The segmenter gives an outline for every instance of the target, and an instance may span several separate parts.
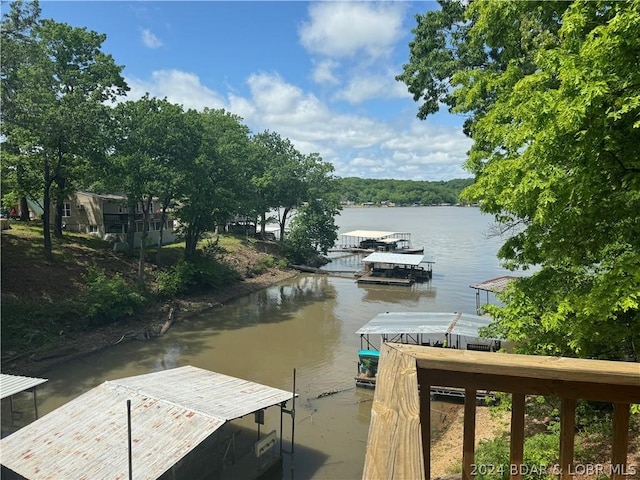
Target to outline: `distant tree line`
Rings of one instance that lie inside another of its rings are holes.
[[[367,179],[352,177],[347,178],[337,178],[336,183],[336,189],[342,203],[365,204],[363,203],[385,204],[391,203],[400,206],[454,204],[461,203],[459,196],[463,189],[473,184],[473,178],[455,179],[447,181],[424,181],[381,179]]]

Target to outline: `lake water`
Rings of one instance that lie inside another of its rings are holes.
[[[295,367],[296,383],[295,455],[293,463],[285,458],[284,478],[309,479],[355,479],[361,477],[368,431],[373,391],[354,387],[359,339],[355,331],[379,313],[389,311],[475,312],[475,291],[468,285],[509,273],[500,267],[496,254],[503,239],[488,236],[493,218],[481,214],[476,207],[416,207],[412,208],[346,208],[337,220],[340,233],[358,229],[411,232],[413,246],[424,246],[425,254],[435,258],[432,281],[410,287],[384,286],[358,286],[353,278],[320,275],[302,274],[292,280],[234,301],[199,318],[175,324],[166,336],[150,342],[128,342],[53,369],[43,375],[50,381],[38,389],[40,414],[44,414],[105,381],[185,365],[191,365],[284,389],[291,389]],[[326,267],[335,270],[359,269],[359,256],[341,256]],[[263,431],[279,427],[279,416],[273,407]],[[289,438],[290,420],[285,418],[284,438]],[[438,404],[434,403],[433,414],[438,422]]]

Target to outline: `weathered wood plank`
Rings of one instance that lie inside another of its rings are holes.
[[[421,430],[423,458],[425,478],[430,478],[431,466],[431,395],[425,395],[420,395],[420,408]],[[431,387],[425,380],[424,371],[418,371],[419,392],[431,392]]]
[[[627,478],[624,474],[627,462],[628,436],[630,412],[630,405],[626,404],[614,403],[614,410],[613,434],[612,455],[612,461],[613,471],[612,480],[620,480]]]
[[[568,480],[572,477],[571,472],[571,467],[573,463],[574,455],[575,421],[575,417],[576,399],[563,398],[561,402],[561,414],[560,418],[561,422],[560,441],[560,456],[561,480]]]
[[[372,409],[367,449],[362,479],[370,480],[383,479],[412,479],[425,478],[420,419],[420,406],[415,359],[404,354],[388,344],[382,344],[376,387]]]
[[[436,369],[460,372],[485,373],[499,371],[501,375],[554,380],[593,383],[625,385],[640,387],[640,364],[633,362],[619,362],[602,360],[580,359],[573,358],[495,353],[488,355],[484,352],[479,352],[444,348],[440,349],[426,349],[416,345],[397,345],[403,352],[416,358],[420,368]]]
[[[525,395],[521,394],[512,394],[512,401],[511,429],[510,444],[510,466],[511,474],[510,478],[513,480],[518,480],[522,479],[522,471],[524,447],[524,428],[525,406]]]
[[[475,434],[476,412],[476,390],[470,389],[465,389],[465,395],[463,429],[463,453],[462,480],[472,480],[472,466],[474,462],[475,454]]]

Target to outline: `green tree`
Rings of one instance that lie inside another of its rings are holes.
[[[65,194],[72,185],[84,163],[105,150],[100,127],[109,119],[107,102],[114,100],[128,89],[121,75],[122,67],[116,65],[111,57],[100,50],[106,36],[81,28],[76,28],[48,19],[40,20],[38,4],[33,3],[26,6],[21,2],[13,2],[3,22],[3,50],[2,88],[3,92],[3,141],[9,146],[15,160],[16,180],[21,183],[24,176],[30,178],[29,185],[38,187],[38,191],[30,192],[34,199],[42,199],[44,250],[46,258],[52,258],[50,227],[51,200],[53,193],[60,208]],[[56,232],[61,235],[61,220]],[[34,182],[36,176],[42,180]]]
[[[206,110],[198,116],[202,139],[197,158],[188,168],[184,181],[179,204],[174,212],[180,223],[180,231],[185,240],[185,260],[192,260],[195,256],[197,244],[203,233],[213,230],[218,224],[224,224],[229,217],[240,210],[247,181],[242,173],[242,165],[249,153],[249,131],[239,117],[223,110]]]
[[[341,210],[339,195],[336,189],[336,180],[332,175],[333,167],[330,163],[322,162],[316,153],[307,158],[307,174],[304,179],[307,186],[306,200],[299,208],[291,223],[291,230],[285,242],[290,259],[295,263],[314,263],[319,254],[327,255],[329,249],[333,247],[337,238],[338,227],[335,223],[335,217]]]
[[[124,190],[127,196],[128,209],[130,222],[127,230],[129,249],[133,249],[134,235],[140,224],[141,230],[138,276],[139,284],[144,285],[144,270],[149,224],[151,220],[163,220],[168,206],[178,193],[178,186],[184,177],[187,166],[196,156],[199,146],[199,138],[196,125],[188,121],[181,106],[145,95],[142,99],[122,103],[116,107],[115,112],[117,128],[117,136],[110,169],[110,184]],[[136,222],[136,212],[141,218],[141,222]]]
[[[452,111],[470,116],[464,127],[474,141],[466,166],[476,177],[476,182],[463,192],[468,200],[481,203],[483,211],[493,214],[505,233],[510,233],[499,254],[508,268],[538,266],[537,272],[514,284],[503,296],[507,306],[493,310],[497,322],[495,329],[518,341],[521,351],[609,358],[637,357],[640,336],[640,157],[637,148],[640,137],[640,1],[624,2],[473,2],[467,5],[444,3],[442,10],[419,16],[409,62],[398,78],[406,83],[416,99],[424,99],[418,115],[423,117],[436,110],[438,100],[448,104]]]
[[[285,229],[290,216],[295,213],[296,208],[306,200],[307,188],[306,177],[313,167],[317,157],[306,156],[300,153],[288,139],[281,137],[278,133],[266,131],[255,136],[255,142],[262,148],[267,157],[262,160],[264,167],[261,176],[253,181],[268,207],[278,212],[278,219],[281,240],[285,238]]]

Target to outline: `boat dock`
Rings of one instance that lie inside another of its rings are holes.
[[[375,388],[380,350],[383,343],[390,342],[442,348],[460,349],[487,352],[495,352],[501,348],[503,342],[499,339],[479,337],[479,330],[492,322],[486,317],[461,313],[403,312],[385,312],[378,315],[360,328],[356,333],[360,335],[360,349],[358,353],[358,366],[355,381],[357,387]],[[433,397],[464,398],[464,390],[456,388],[433,386],[430,391]],[[492,398],[491,392],[479,390],[476,395],[479,402]]]
[[[388,253],[386,252],[375,252],[364,258],[363,261],[365,268],[364,274],[358,278],[358,283],[363,284],[376,284],[410,286],[416,282],[426,281],[432,278],[432,266],[435,261],[420,254],[416,255]]]
[[[412,247],[410,238],[411,234],[407,232],[381,231],[370,230],[356,230],[339,235],[341,239],[340,246],[331,250],[333,252],[368,253],[377,252],[375,251],[405,254],[416,254],[425,252],[423,247]]]

